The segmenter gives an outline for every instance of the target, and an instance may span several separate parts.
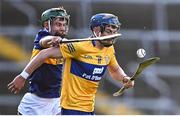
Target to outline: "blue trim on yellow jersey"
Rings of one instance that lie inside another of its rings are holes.
[[[87,79],[85,80],[96,81],[94,82],[100,81],[103,75],[104,74],[107,67],[107,65],[96,65],[87,63],[73,59],[72,59],[71,63],[71,67],[70,72],[75,75],[82,78]]]
[[[96,44],[94,40],[93,39],[92,43],[95,48],[95,46]]]

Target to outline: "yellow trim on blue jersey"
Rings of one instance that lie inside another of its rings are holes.
[[[60,46],[60,50],[62,54],[65,59],[62,85],[61,98],[61,106],[66,109],[70,109],[88,112],[90,112],[94,111],[95,94],[96,94],[99,83],[107,67],[107,65],[111,65],[114,66],[118,65],[114,54],[114,47],[105,48],[101,50],[100,50],[93,46],[92,42],[88,41],[84,42],[82,42],[66,44],[61,44]]]
[[[60,59],[47,58],[44,62],[44,63],[49,64],[55,65],[59,64],[63,64],[63,59],[62,58]],[[31,59],[37,55],[40,51],[41,50],[35,49],[33,49]]]

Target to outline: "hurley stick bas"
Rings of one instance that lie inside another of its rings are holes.
[[[145,68],[155,63],[159,60],[161,59],[158,57],[153,57],[151,58],[150,58],[140,63],[134,75],[130,78],[129,82],[134,81],[141,73]],[[118,96],[122,95],[126,88],[125,87],[124,85],[120,90],[114,93],[113,96]]]

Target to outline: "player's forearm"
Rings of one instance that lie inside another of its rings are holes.
[[[43,64],[44,60],[47,58],[62,58],[62,55],[59,48],[55,47],[50,47],[52,48],[48,48],[40,51],[28,64],[25,68],[23,72],[20,74],[23,78],[27,79],[27,77],[33,73],[39,66]]]
[[[31,60],[27,65],[21,74],[20,74],[23,78],[27,79],[39,66],[43,64],[43,63],[46,58],[46,56],[41,52]]]
[[[42,65],[45,59],[45,57],[42,53],[41,51],[40,53],[31,60],[25,68],[24,70],[29,74],[31,75],[40,65]]]
[[[40,46],[44,48],[48,48],[52,46],[52,39],[56,36],[46,36],[39,41]]]
[[[111,74],[112,78],[118,81],[123,82],[124,78],[127,76],[121,67],[117,66],[119,67],[113,67],[109,68],[110,76]]]

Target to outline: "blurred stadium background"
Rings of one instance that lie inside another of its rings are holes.
[[[99,90],[97,94],[96,107],[96,114],[138,114],[175,115],[180,114],[179,110],[180,108],[180,94],[179,90],[180,86],[180,51],[180,26],[180,16],[178,12],[180,11],[180,0],[0,0],[0,115],[7,115],[16,114],[16,110],[21,98],[26,90],[26,88],[23,89],[19,95],[12,95],[7,89],[7,85],[24,67],[29,60],[31,53],[34,38],[36,33],[40,27],[39,19],[42,12],[49,8],[63,5],[71,16],[69,38],[81,38],[90,36],[90,32],[88,26],[90,18],[94,14],[102,12],[109,12],[117,15],[122,23],[122,27],[120,31],[123,35],[117,42],[115,45],[117,59],[119,63],[129,75],[133,75],[138,64],[143,60],[136,57],[136,50],[139,48],[144,48],[147,53],[145,59],[155,56],[159,56],[161,59],[157,64],[152,66],[145,70],[138,80],[136,82],[134,89],[129,89],[121,97],[113,97],[112,94],[118,90],[122,85],[111,79],[107,72],[101,82]]]

